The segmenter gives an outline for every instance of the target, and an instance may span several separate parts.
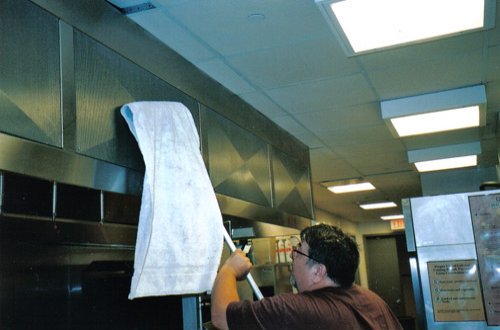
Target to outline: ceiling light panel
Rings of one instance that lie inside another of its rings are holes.
[[[370,183],[368,182],[362,182],[360,183],[349,184],[345,185],[329,186],[328,189],[329,190],[336,194],[349,193],[353,192],[368,191],[377,189]]]
[[[435,112],[401,117],[391,119],[391,122],[395,129],[399,137],[411,136],[460,129],[474,127],[478,127],[480,123],[480,119],[479,106],[472,106],[463,108],[439,111]]]
[[[408,151],[408,159],[410,163],[414,163],[419,172],[426,172],[475,166],[477,165],[477,155],[481,153],[481,147],[479,142],[473,142],[461,144],[451,145],[432,148],[413,150]]]
[[[393,202],[378,202],[374,203],[360,204],[360,207],[365,210],[369,210],[380,209],[398,207],[396,206],[398,205]]]
[[[420,173],[435,171],[455,169],[476,166],[477,164],[477,155],[470,155],[468,156],[454,157],[450,158],[434,160],[418,162],[414,163],[417,169]]]
[[[398,0],[316,0],[333,31],[341,40],[349,54],[354,54],[437,38],[480,29],[492,27],[494,23],[494,15],[495,5],[494,0],[408,0],[404,1]],[[493,14],[489,13],[493,9]]]
[[[391,131],[397,137],[403,137],[461,129],[475,127],[484,126],[486,122],[486,93],[484,84],[452,90],[426,94],[392,100],[382,101],[381,106],[382,116]]]
[[[404,215],[402,214],[394,214],[396,215],[391,215],[381,216],[381,219],[385,221],[393,220],[404,219]]]

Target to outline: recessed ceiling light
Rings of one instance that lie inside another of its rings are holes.
[[[378,202],[374,203],[360,204],[360,207],[365,210],[369,210],[378,209],[388,208],[397,207],[397,205],[393,202]]]
[[[402,214],[397,214],[395,215],[391,215],[381,216],[381,219],[385,221],[391,220],[395,220],[404,219],[404,215]]]
[[[424,149],[410,150],[408,152],[408,159],[410,163],[414,163],[419,172],[426,172],[474,166],[477,166],[477,155],[481,153],[481,146],[479,142],[470,142],[461,144],[449,145]]]
[[[494,1],[484,0],[408,0],[404,1],[398,0],[315,0],[321,5],[330,23],[342,38],[347,40],[349,47],[356,53],[440,37],[483,28],[490,25],[490,17],[485,18],[485,1],[494,8]]]
[[[329,190],[336,194],[349,193],[353,192],[366,191],[374,190],[376,189],[371,183],[367,182],[363,182],[359,183],[349,184],[343,185],[329,186],[328,189]]]
[[[248,21],[253,22],[257,22],[264,21],[266,17],[265,16],[264,14],[260,13],[252,13],[247,16]]]
[[[395,129],[400,137],[404,137],[446,131],[474,127],[478,127],[480,123],[479,106],[473,106],[464,108],[447,110],[415,115],[396,118],[392,118],[391,121]]]
[[[486,93],[484,84],[456,89],[419,95],[396,99],[383,101],[381,103],[381,109],[382,117],[386,122],[389,128],[396,137],[403,137],[461,129],[475,127],[484,126],[486,122]]]
[[[469,156],[464,156],[433,160],[427,161],[415,162],[415,166],[419,172],[429,172],[434,171],[454,169],[475,166],[477,165],[477,155],[467,155]]]

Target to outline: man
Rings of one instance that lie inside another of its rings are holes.
[[[298,290],[298,294],[286,293],[256,301],[240,301],[237,291],[237,280],[243,280],[253,265],[241,250],[234,252],[220,268],[213,287],[211,304],[212,324],[219,329],[322,329],[385,329],[389,330],[402,329],[400,324],[385,302],[373,292],[353,284],[359,261],[359,253],[355,242],[336,227],[322,224],[303,229],[300,236],[302,242],[292,251],[292,280]]]

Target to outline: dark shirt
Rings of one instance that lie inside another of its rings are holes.
[[[247,301],[234,302],[228,305],[226,313],[229,329],[285,329],[289,330],[298,329],[316,329],[320,330],[333,329],[372,329],[397,330],[403,328],[386,303],[375,293],[354,284],[351,288],[337,288],[329,287],[297,294],[283,294],[253,302]]]

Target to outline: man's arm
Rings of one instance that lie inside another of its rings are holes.
[[[211,293],[211,320],[213,325],[219,329],[228,329],[226,314],[227,307],[231,302],[240,300],[237,290],[237,281],[245,278],[252,266],[250,261],[241,250],[237,250],[229,257],[219,270]]]

